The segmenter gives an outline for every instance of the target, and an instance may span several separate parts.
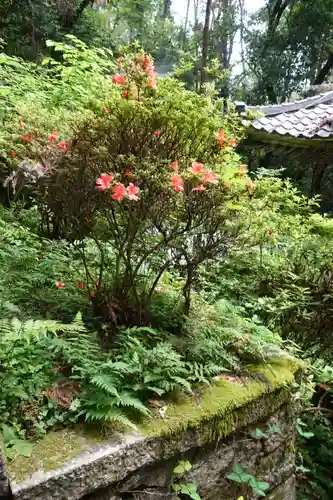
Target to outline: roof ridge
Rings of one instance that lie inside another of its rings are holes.
[[[247,109],[255,112],[255,111],[264,113],[265,116],[272,116],[280,114],[285,114],[290,112],[315,106],[321,104],[323,104],[328,101],[333,101],[333,91],[329,91],[315,96],[300,100],[289,103],[277,104],[273,105],[257,106],[248,106]]]

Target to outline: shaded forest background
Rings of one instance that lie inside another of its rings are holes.
[[[302,96],[311,85],[329,84],[333,62],[333,0],[266,0],[264,6],[256,12],[248,14],[244,0],[183,0],[183,20],[173,16],[173,8],[176,4],[169,0],[2,0],[0,8],[0,37],[5,53],[38,62],[50,53],[45,44],[47,39],[61,41],[66,33],[72,33],[91,46],[103,46],[115,50],[121,45],[132,41],[139,43],[154,57],[160,75],[172,71],[192,89],[211,91],[216,90],[223,98],[228,96],[253,104],[278,103]]]

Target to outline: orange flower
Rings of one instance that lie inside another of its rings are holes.
[[[69,143],[66,141],[60,141],[58,144],[59,148],[64,149],[62,150],[66,152],[67,151],[69,147]]]
[[[192,189],[192,191],[202,191],[206,190],[206,189],[203,184],[201,184],[197,186]]]
[[[237,143],[235,139],[230,139],[229,142],[229,146],[233,148],[235,148],[237,145]]]
[[[132,183],[130,183],[127,189],[127,192],[129,200],[136,201],[139,199],[138,193],[140,192],[139,188]]]
[[[57,139],[58,139],[59,135],[57,131],[53,131],[50,135],[49,133],[48,139],[49,137],[49,142],[52,144],[54,144]]]
[[[14,159],[17,155],[17,154],[14,150],[12,153],[11,151],[11,155]]]
[[[203,183],[206,184],[218,184],[218,181],[216,173],[212,172],[213,171],[209,171],[204,174]]]
[[[192,163],[191,172],[194,174],[201,174],[205,172],[205,168],[204,164],[195,162]]]
[[[125,75],[121,74],[117,74],[117,75],[112,76],[112,83],[119,85],[125,85],[126,83],[126,79]]]
[[[226,140],[226,138],[224,134],[223,129],[221,128],[218,135],[218,144],[220,148],[223,148],[225,144]]]
[[[176,174],[178,175],[173,175],[171,179],[171,186],[176,192],[180,192],[184,191],[184,185],[183,180],[180,175]]]
[[[101,191],[105,190],[110,188],[110,185],[114,178],[113,175],[107,174],[101,174],[101,177],[96,179],[96,181],[97,189]]]
[[[31,134],[21,135],[21,140],[23,144],[26,144],[32,141],[33,140],[33,136]]]
[[[269,235],[272,235],[273,233],[273,229],[269,227],[268,228],[267,226],[266,231]]]
[[[151,77],[148,79],[147,86],[154,89],[157,89],[157,81],[155,76],[153,77]]]
[[[126,189],[124,185],[120,183],[114,186],[113,189],[112,199],[119,201],[123,200],[126,194]]]
[[[178,161],[175,161],[170,164],[170,168],[176,172],[180,171],[179,170],[179,165]]]

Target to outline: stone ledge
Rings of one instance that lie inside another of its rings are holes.
[[[168,408],[165,420],[155,419],[140,426],[139,433],[122,435],[101,443],[91,442],[87,438],[69,431],[55,434],[55,440],[60,448],[60,457],[64,454],[66,461],[48,472],[45,468],[46,455],[38,462],[39,466],[22,480],[18,480],[18,471],[27,467],[29,460],[20,458],[9,470],[14,500],[78,500],[92,492],[123,481],[137,471],[178,456],[180,458],[191,449],[197,449],[247,427],[270,417],[286,402],[290,400],[290,385],[299,366],[289,361],[275,363],[269,366],[253,368],[254,377],[244,382],[229,382],[222,380],[200,393],[200,400],[188,399]],[[76,443],[68,457],[65,449],[71,439]],[[52,447],[48,448],[44,442],[44,454],[52,455]]]

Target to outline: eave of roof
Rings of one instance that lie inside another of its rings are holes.
[[[320,140],[321,142],[333,139],[333,90],[324,94],[292,103],[288,103],[280,105],[255,107],[248,107],[247,110],[253,112],[262,112],[264,116],[259,117],[247,124],[250,125],[250,130],[254,130],[270,135],[274,134],[283,137],[290,137],[294,139],[307,140]]]

